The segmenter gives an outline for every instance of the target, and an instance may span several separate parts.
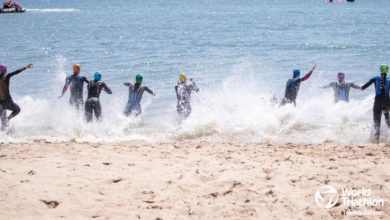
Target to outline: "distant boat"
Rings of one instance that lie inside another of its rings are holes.
[[[326,0],[327,3],[335,3],[333,2],[337,3],[340,3],[342,1],[340,0]]]
[[[340,0],[326,0],[326,2],[330,3],[337,2],[335,3],[339,3],[342,1]],[[348,2],[354,2],[354,0],[345,0]]]
[[[26,12],[26,8],[22,8],[24,7],[20,8],[2,8],[0,9],[0,13],[22,13]]]
[[[19,4],[20,3],[9,1],[11,0],[8,0],[3,3],[3,8],[0,8],[0,13],[22,13],[26,11],[26,9]]]

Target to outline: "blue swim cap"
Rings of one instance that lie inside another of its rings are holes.
[[[293,78],[296,78],[300,76],[300,70],[299,69],[295,69],[294,71],[293,69]]]
[[[94,76],[94,80],[97,81],[101,80],[101,78],[102,74],[99,72],[95,72]]]

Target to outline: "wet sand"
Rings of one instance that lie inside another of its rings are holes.
[[[357,217],[353,219],[390,219],[390,145],[341,145],[333,143],[315,144],[296,144],[220,142],[187,141],[183,142],[157,143],[135,142],[100,144],[69,142],[61,143],[50,143],[46,141],[36,141],[28,144],[0,144],[0,219],[189,219],[351,219],[342,213],[347,209],[338,203],[333,209],[323,209],[316,204],[314,197],[318,188],[324,185],[330,185],[337,188],[347,187],[370,188],[374,196],[385,199],[385,206],[378,208],[367,208],[367,210],[383,211],[385,215],[378,217]]]

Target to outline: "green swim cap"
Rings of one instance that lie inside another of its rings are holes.
[[[388,65],[384,64],[383,63],[380,67],[381,74],[382,73],[383,73],[387,74],[389,70],[389,69]]]
[[[141,84],[143,80],[143,76],[141,74],[137,74],[135,79],[136,83]]]

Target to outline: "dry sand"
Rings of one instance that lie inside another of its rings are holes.
[[[0,219],[181,219],[355,219],[341,214],[346,209],[340,204],[328,210],[317,206],[314,196],[317,189],[326,184],[339,188],[350,186],[358,188],[371,188],[374,197],[385,199],[385,206],[375,209],[385,213],[380,217],[354,217],[358,219],[390,219],[390,158],[390,145],[340,145],[332,143],[318,144],[282,144],[264,143],[254,144],[235,142],[205,142],[197,141],[162,143],[144,143],[140,142],[100,144],[70,142],[62,143],[48,143],[43,140],[28,144],[0,144]]]

